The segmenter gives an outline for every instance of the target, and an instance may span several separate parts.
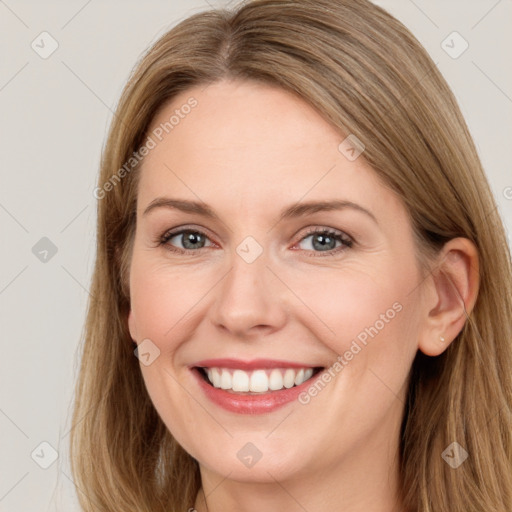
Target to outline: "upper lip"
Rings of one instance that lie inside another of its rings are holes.
[[[218,358],[214,359],[209,359],[198,361],[192,367],[221,368],[239,369],[248,371],[257,369],[276,368],[313,368],[322,367],[322,366],[309,363],[303,363],[272,359],[255,359],[247,361],[231,358]]]

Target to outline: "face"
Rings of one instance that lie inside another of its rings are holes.
[[[136,229],[130,271],[131,310],[128,318],[131,335],[146,355],[139,365],[151,399],[170,432],[204,469],[244,481],[271,481],[276,473],[284,480],[338,467],[342,461],[370,461],[385,457],[396,449],[408,373],[416,351],[422,307],[416,286],[420,279],[411,225],[403,204],[379,179],[362,155],[338,149],[345,137],[302,100],[281,89],[249,82],[223,81],[204,88],[190,88],[161,109],[153,121],[152,132],[180,109],[180,119],[146,156],[139,181]],[[183,108],[192,97],[197,103],[193,109]],[[312,204],[338,202],[329,208]]]

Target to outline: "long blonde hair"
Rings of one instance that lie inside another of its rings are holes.
[[[184,512],[193,506],[200,484],[198,463],[180,447],[160,419],[145,388],[126,322],[129,308],[128,270],[135,226],[138,164],[119,172],[145,140],[150,123],[163,104],[190,87],[229,78],[255,80],[279,86],[302,97],[342,133],[356,135],[365,145],[364,157],[384,182],[402,197],[417,236],[418,256],[428,273],[428,258],[454,237],[467,237],[477,246],[480,260],[480,286],[478,299],[460,334],[442,355],[428,358],[419,352],[411,368],[408,398],[404,412],[400,445],[400,474],[403,499],[408,512],[503,512],[512,510],[512,283],[511,258],[503,226],[473,142],[453,94],[426,51],[399,21],[367,0],[253,0],[241,5],[235,10],[214,10],[192,15],[161,37],[138,62],[121,96],[102,157],[98,188],[97,258],[95,264],[72,421],[71,464],[81,506],[85,512]],[[455,470],[444,461],[441,453],[455,440],[470,454],[467,460]]]

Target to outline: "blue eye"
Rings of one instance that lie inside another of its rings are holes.
[[[313,228],[302,237],[298,243],[299,244],[310,238],[312,239],[309,243],[309,248],[301,248],[313,256],[329,256],[352,247],[354,243],[353,239],[342,232],[330,229],[325,229]],[[158,240],[159,245],[165,246],[170,251],[183,254],[198,252],[203,248],[215,246],[204,232],[194,229],[181,229],[164,233]],[[173,238],[180,242],[183,247],[178,247],[173,243]]]
[[[325,253],[328,255],[344,250],[353,246],[353,240],[344,233],[328,229],[320,230],[316,228],[308,232],[309,233],[304,237],[303,237],[299,243],[311,238],[309,246],[313,252]]]
[[[168,244],[171,251],[175,249],[179,252],[192,251],[205,247],[205,241],[210,239],[200,231],[189,229],[185,229],[174,232],[169,232],[163,235],[161,239],[161,244]],[[183,248],[175,248],[170,242],[175,238],[180,239],[183,246]]]

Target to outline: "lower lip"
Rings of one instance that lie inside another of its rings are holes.
[[[196,367],[191,370],[205,394],[211,401],[228,411],[243,414],[262,414],[271,412],[297,399],[299,394],[309,388],[316,379],[322,373],[320,372],[300,385],[287,389],[254,395],[238,394],[214,387],[206,382],[200,372]]]

